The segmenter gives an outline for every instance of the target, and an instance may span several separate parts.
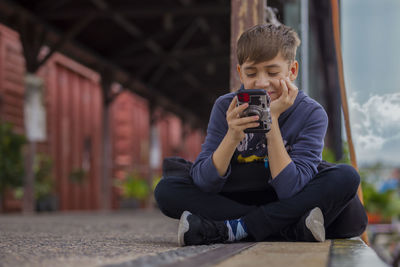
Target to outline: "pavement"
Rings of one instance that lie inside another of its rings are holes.
[[[164,216],[156,209],[151,211],[141,210],[118,212],[79,212],[24,215],[0,215],[0,266],[144,266],[252,266],[306,266],[310,267],[331,266],[387,266],[378,258],[376,254],[359,239],[339,240],[328,240],[322,243],[286,242],[272,242],[221,244],[206,246],[198,246],[178,247],[177,234],[178,221]]]

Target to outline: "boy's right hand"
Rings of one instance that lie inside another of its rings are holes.
[[[237,97],[235,96],[230,104],[226,113],[226,118],[228,126],[228,131],[226,135],[236,144],[243,140],[245,136],[244,130],[248,128],[258,127],[260,123],[256,121],[260,118],[258,116],[242,117],[241,119],[240,114],[248,107],[247,103],[237,106]]]

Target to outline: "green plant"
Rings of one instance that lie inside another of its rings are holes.
[[[36,154],[34,163],[35,185],[35,199],[39,200],[48,196],[52,195],[54,188],[54,179],[52,178],[52,174],[53,162],[49,155],[42,154]]]
[[[336,161],[335,156],[332,150],[326,147],[324,147],[322,154],[322,159],[329,162],[334,163],[341,163],[350,164],[350,158],[349,154],[348,143],[345,141],[343,141],[343,145],[342,148],[343,154],[341,159],[337,160]]]
[[[69,180],[74,183],[82,184],[86,179],[87,177],[87,173],[84,169],[80,168],[75,168],[77,169],[72,170],[69,175]]]
[[[362,184],[364,203],[365,208],[369,213],[374,214],[380,214],[385,220],[389,220],[394,217],[400,217],[400,199],[398,195],[396,190],[389,190],[381,193],[377,191],[374,185],[370,183],[363,180]]]
[[[13,132],[13,128],[12,124],[0,122],[0,194],[4,197],[4,193],[7,188],[12,188],[22,186],[24,171],[22,148],[26,141],[25,136]]]
[[[153,193],[157,185],[160,181],[161,180],[161,176],[155,176],[153,177],[152,188]]]
[[[127,175],[125,179],[117,183],[118,184],[116,185],[122,189],[122,196],[125,198],[133,198],[139,200],[143,200],[147,199],[150,193],[150,188],[146,180],[140,175],[137,172],[133,171]]]

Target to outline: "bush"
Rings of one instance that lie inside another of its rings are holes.
[[[14,133],[12,129],[12,124],[8,123],[4,123],[0,122],[0,194],[4,194],[5,190],[8,188],[14,188],[22,185],[23,182],[24,170],[22,148],[26,141],[25,136]]]
[[[50,157],[44,154],[37,154],[35,157],[34,167],[35,181],[35,199],[38,200],[49,196],[53,194],[54,188],[54,180],[52,176],[53,161]]]
[[[396,190],[389,190],[381,193],[377,191],[374,185],[365,181],[362,181],[362,185],[364,202],[364,206],[368,213],[374,214],[378,214],[382,215],[383,219],[386,221],[390,221],[394,217],[400,217],[400,199]]]
[[[130,173],[126,176],[124,180],[120,181],[117,182],[116,186],[120,188],[122,191],[122,196],[125,198],[133,198],[139,200],[143,200],[147,199],[150,193],[150,187],[144,177],[143,177],[136,172],[135,171]]]

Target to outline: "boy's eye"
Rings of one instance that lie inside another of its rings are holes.
[[[256,73],[247,73],[246,75],[249,77],[255,77],[256,75]]]
[[[279,72],[270,73],[272,72],[268,73],[270,76],[275,76],[279,74]]]

